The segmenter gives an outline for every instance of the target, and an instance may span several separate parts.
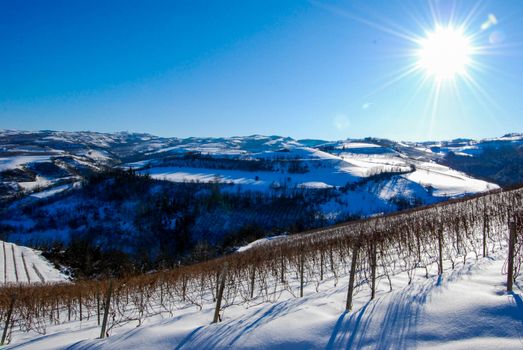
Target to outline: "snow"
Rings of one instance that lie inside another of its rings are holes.
[[[438,164],[425,162],[417,164],[415,172],[403,175],[404,178],[419,184],[425,187],[431,186],[433,189],[433,195],[438,197],[445,196],[457,196],[468,193],[473,193],[482,192],[499,188],[499,186],[480,180],[472,178],[462,173]]]
[[[375,144],[359,142],[346,142],[348,143],[344,143],[340,146],[337,148],[343,148],[347,149],[356,148],[381,148],[381,146]]]
[[[237,252],[243,252],[252,248],[267,244],[268,243],[273,241],[282,240],[287,238],[287,235],[283,234],[285,235],[280,235],[259,239],[237,249]]]
[[[53,196],[54,195],[62,192],[71,188],[72,187],[69,183],[64,185],[58,186],[39,192],[31,194],[30,197],[41,199]]]
[[[29,283],[52,282],[66,281],[68,278],[50,264],[46,259],[42,257],[40,252],[36,250],[11,243],[0,241],[0,285],[7,283]]]
[[[221,156],[231,156],[246,154],[247,152],[243,150],[238,149],[234,149],[228,148],[226,144],[214,143],[207,143],[209,144],[197,145],[185,145],[185,144],[161,148],[150,153],[153,154],[171,152],[175,151],[175,153],[198,152],[202,154],[208,155]]]
[[[354,156],[346,153],[342,153],[345,162],[353,167],[353,173],[358,176],[365,177],[378,173],[404,171],[405,172],[410,170],[410,166],[403,160],[397,157],[390,157],[366,156],[368,157]]]
[[[519,141],[523,140],[523,134],[519,133],[510,133],[498,138],[488,138],[481,141]]]
[[[32,191],[39,188],[44,188],[51,185],[52,181],[46,178],[40,176],[36,176],[36,181],[24,182],[18,182],[18,185],[25,191]]]
[[[3,171],[11,169],[19,168],[19,167],[28,163],[50,161],[50,155],[34,155],[32,156],[22,156],[4,157],[0,157],[0,171]]]
[[[401,274],[393,277],[394,290],[390,293],[386,281],[380,282],[376,299],[369,301],[368,287],[359,288],[355,296],[353,311],[345,313],[344,306],[346,296],[347,276],[342,277],[336,285],[331,278],[319,284],[317,292],[312,284],[306,288],[303,298],[289,297],[277,302],[249,306],[231,306],[226,309],[221,323],[211,324],[213,305],[205,305],[201,312],[195,307],[178,310],[173,317],[156,318],[137,328],[132,324],[115,329],[108,339],[98,340],[99,328],[94,320],[73,324],[57,326],[44,335],[30,337],[15,333],[14,343],[5,348],[22,350],[69,349],[111,350],[134,349],[391,349],[446,349],[450,350],[469,349],[521,349],[523,345],[523,309],[522,292],[519,288],[512,293],[505,293],[504,277],[501,273],[506,251],[490,258],[471,259],[457,265],[454,270],[446,269],[442,277],[435,276],[433,270],[427,279],[422,270],[410,285],[407,276]]]
[[[304,161],[305,160],[331,160],[338,161],[341,159],[337,156],[314,148],[299,146],[291,145],[283,149],[286,151],[280,150],[275,151],[273,150],[269,150],[253,154],[254,157],[262,159],[279,159],[283,158],[285,159],[300,160]]]
[[[133,169],[135,170],[143,168],[148,165],[151,161],[152,160],[143,160],[141,161],[134,162],[123,164],[125,165],[120,165],[119,168],[124,169]]]
[[[87,156],[86,157],[96,161],[107,161],[111,160],[111,156],[110,155],[107,151],[99,150],[92,150],[92,149],[81,155]]]
[[[317,185],[321,182],[323,188],[334,186],[343,186],[358,179],[350,173],[353,168],[347,166],[337,169],[322,168],[314,169],[313,172],[293,174],[264,171],[253,172],[238,170],[232,170],[178,167],[159,167],[141,171],[142,174],[149,174],[153,179],[166,180],[176,182],[195,182],[210,183],[214,182],[221,183],[239,185],[244,189],[263,191],[267,191],[276,183],[282,185],[287,183],[290,187],[299,186]]]
[[[298,187],[302,188],[319,189],[324,189],[331,188],[334,186],[318,181],[312,181],[308,182],[304,182],[298,185]]]
[[[404,158],[394,155],[355,155],[344,157],[339,157],[315,150],[303,149],[295,149],[290,153],[309,157],[304,159],[302,164],[307,165],[308,173],[291,173],[283,172],[230,170],[182,167],[155,167],[139,172],[143,174],[148,174],[155,179],[177,182],[186,182],[219,183],[233,185],[241,185],[242,190],[267,191],[273,188],[281,186],[316,189],[321,189],[344,186],[349,183],[353,183],[375,174],[405,172],[401,176],[408,181],[421,186],[418,190],[412,192],[425,197],[429,187],[431,192],[430,196],[441,197],[454,197],[466,194],[477,193],[499,188],[497,185],[473,178],[445,166],[430,162],[422,162]],[[396,194],[400,193],[400,188],[390,188],[391,193]],[[385,195],[381,198],[390,199],[392,195]],[[389,187],[398,183],[388,181]],[[416,168],[412,171],[411,165]],[[276,153],[271,153],[272,158]]]
[[[491,184],[470,178],[447,168],[433,169],[434,165],[418,163],[417,158],[436,161],[450,151],[462,155],[475,156],[488,147],[521,141],[521,135],[507,135],[501,138],[478,141],[470,140],[455,140],[446,142],[404,143],[373,139],[335,141],[309,140],[297,141],[289,137],[256,135],[221,138],[160,138],[145,134],[114,133],[110,134],[87,132],[55,132],[51,131],[29,132],[4,131],[0,134],[6,136],[20,134],[34,136],[32,144],[18,144],[16,140],[7,140],[3,146],[10,150],[27,150],[21,155],[0,157],[0,171],[21,167],[26,163],[51,161],[67,170],[71,167],[89,168],[95,170],[101,170],[100,163],[127,160],[120,167],[138,169],[148,166],[152,168],[143,172],[149,172],[153,178],[179,182],[196,181],[229,184],[231,189],[251,190],[265,192],[275,188],[295,188],[324,189],[358,183],[371,176],[386,173],[410,172],[413,164],[418,168],[414,173],[405,175],[405,179],[426,188],[432,187],[431,192],[438,198],[460,196],[496,188]],[[206,168],[168,168],[168,157],[186,154],[190,152],[216,158],[219,165],[219,158],[246,160],[263,160],[271,162],[275,172],[253,172],[238,170],[222,170]],[[54,180],[39,177],[37,181],[8,184],[18,190],[30,192],[38,188],[47,188],[55,184]],[[287,166],[300,164],[300,170],[308,169],[308,173],[289,173]],[[58,154],[62,154],[62,158],[52,158]]]
[[[251,138],[211,139],[192,139],[172,148],[181,148],[201,151],[216,156],[244,151],[250,158],[282,160],[298,160],[309,169],[306,173],[298,173],[260,171],[256,172],[237,170],[228,170],[182,167],[153,167],[141,173],[148,173],[156,179],[178,182],[215,182],[232,185],[239,185],[246,190],[265,191],[279,187],[321,189],[344,186],[376,174],[404,172],[403,178],[420,188],[412,191],[413,186],[406,186],[402,183],[403,187],[410,187],[412,193],[427,198],[427,191],[430,187],[430,196],[441,197],[453,197],[490,190],[498,187],[481,180],[477,180],[444,166],[429,162],[421,162],[376,144],[361,142],[341,142],[335,147],[340,153],[336,155],[280,138],[272,139],[260,136],[252,136]],[[380,197],[388,199],[398,194],[400,190],[390,187],[399,182],[389,182],[387,191],[380,190]],[[141,161],[126,165],[137,169],[150,161]],[[460,149],[466,152],[477,152],[476,148],[467,144]],[[250,142],[257,146],[244,146]],[[283,148],[266,147],[276,145]],[[412,165],[417,169],[412,173]],[[263,142],[261,147],[256,141]]]

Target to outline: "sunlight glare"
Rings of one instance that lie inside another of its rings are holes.
[[[420,48],[417,53],[418,57],[418,67],[428,75],[439,81],[454,79],[458,75],[462,75],[466,74],[466,68],[471,62],[471,57],[473,49],[469,38],[464,34],[462,29],[451,27],[442,27],[438,26],[434,31],[427,34],[427,36],[419,41]]]

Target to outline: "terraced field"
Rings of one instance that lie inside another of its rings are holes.
[[[39,252],[27,247],[19,246],[15,244],[2,241],[0,241],[0,284],[13,283],[39,283],[63,281],[67,278],[50,263],[41,256]]]

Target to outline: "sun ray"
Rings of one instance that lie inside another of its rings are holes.
[[[477,84],[475,85],[472,77],[468,76],[463,80],[467,86],[469,90],[474,96],[476,100],[487,113],[486,114],[490,119],[491,123],[498,123],[498,117],[494,117],[498,114],[494,111],[493,112],[492,106],[496,106],[499,111],[502,108],[494,101],[490,98],[488,94],[482,92],[476,89]]]
[[[311,1],[311,3],[325,10],[343,17],[359,22],[368,26],[379,30],[383,32],[394,36],[398,38],[403,39],[415,43],[417,38],[417,36],[413,33],[407,32],[402,32],[386,26],[379,24],[376,22],[360,17],[334,6],[323,3],[316,1]]]
[[[397,38],[402,39],[405,43],[387,56],[387,58],[405,62],[401,68],[386,76],[378,79],[378,86],[362,96],[363,100],[388,89],[408,79],[412,79],[411,93],[401,109],[403,112],[418,100],[423,102],[418,106],[422,110],[420,120],[428,131],[432,135],[443,106],[447,108],[457,108],[455,112],[450,112],[455,116],[465,113],[464,91],[470,91],[470,95],[466,96],[468,104],[470,98],[474,99],[488,112],[495,110],[499,112],[503,109],[488,92],[489,85],[483,86],[481,81],[473,77],[490,76],[495,79],[508,78],[502,67],[493,66],[488,58],[500,55],[518,57],[522,55],[522,43],[508,43],[503,40],[494,42],[491,38],[493,29],[486,30],[481,27],[480,14],[486,11],[485,1],[478,1],[466,9],[457,2],[450,3],[450,8],[441,6],[439,1],[429,0],[425,12],[401,3],[406,17],[420,30],[412,32],[401,25],[366,10],[371,14],[366,19],[339,8],[312,0],[315,5],[330,12],[373,28]],[[405,24],[403,16],[401,24]]]
[[[426,76],[420,76],[417,81],[413,89],[413,93],[407,101],[403,106],[400,114],[405,114],[410,111],[411,107],[415,101],[422,92],[424,87],[428,81],[428,77]]]
[[[485,6],[481,1],[477,1],[474,5],[468,12],[465,18],[460,21],[462,26],[467,29],[471,28],[474,19],[478,17],[480,12]]]
[[[417,65],[412,65],[402,69],[398,72],[396,72],[390,75],[390,78],[386,78],[387,80],[380,84],[378,88],[364,95],[364,98],[368,98],[384,90],[407,77],[411,75],[419,69],[415,66]]]
[[[437,81],[434,85],[435,92],[434,93],[432,99],[432,105],[430,118],[429,131],[429,137],[432,138],[434,126],[436,119],[438,109],[439,105],[439,99],[441,91],[442,81]]]
[[[481,103],[484,103],[484,101],[488,101],[489,104],[497,109],[498,112],[502,112],[503,108],[493,99],[492,98],[489,93],[486,92],[481,85],[477,83],[475,79],[470,75],[465,75],[465,79],[464,80],[467,85],[468,85],[472,92],[476,92],[479,94],[478,99]]]

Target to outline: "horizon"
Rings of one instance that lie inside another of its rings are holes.
[[[72,3],[50,2],[43,5],[36,1],[0,4],[0,32],[7,33],[0,40],[4,53],[0,67],[0,119],[2,128],[24,130],[87,130],[109,134],[124,129],[134,133],[147,133],[164,137],[232,137],[222,135],[288,135],[295,139],[313,139],[334,140],[370,137],[412,141],[489,138],[523,129],[523,119],[518,115],[523,108],[523,68],[520,63],[523,40],[523,25],[518,20],[523,14],[523,3],[512,1],[484,1],[473,4],[450,0],[430,1],[374,1],[370,3],[358,0],[350,2],[234,2],[211,4],[200,2],[187,3],[163,1],[147,4],[138,1],[124,2],[80,1]],[[451,57],[442,56],[447,41],[453,43]]]
[[[463,136],[450,139],[422,139],[418,140],[396,139],[369,135],[361,137],[351,137],[336,139],[310,138],[297,138],[290,135],[268,134],[259,134],[259,133],[240,135],[204,136],[195,135],[195,136],[182,137],[173,135],[169,136],[163,136],[144,132],[123,130],[106,132],[93,130],[63,130],[43,129],[35,130],[11,129],[1,128],[0,132],[31,133],[47,132],[66,133],[91,133],[113,135],[117,134],[142,135],[146,135],[154,137],[170,139],[179,139],[183,140],[192,138],[197,139],[220,139],[243,138],[259,136],[266,137],[272,137],[289,138],[295,141],[304,141],[308,140],[315,141],[324,141],[328,142],[345,141],[361,141],[367,139],[387,140],[395,142],[408,142],[413,143],[436,142],[449,142],[459,140],[479,141],[500,139],[501,138],[515,136],[523,136],[523,132],[515,131],[509,132],[502,135],[490,136],[479,138],[475,138]]]

